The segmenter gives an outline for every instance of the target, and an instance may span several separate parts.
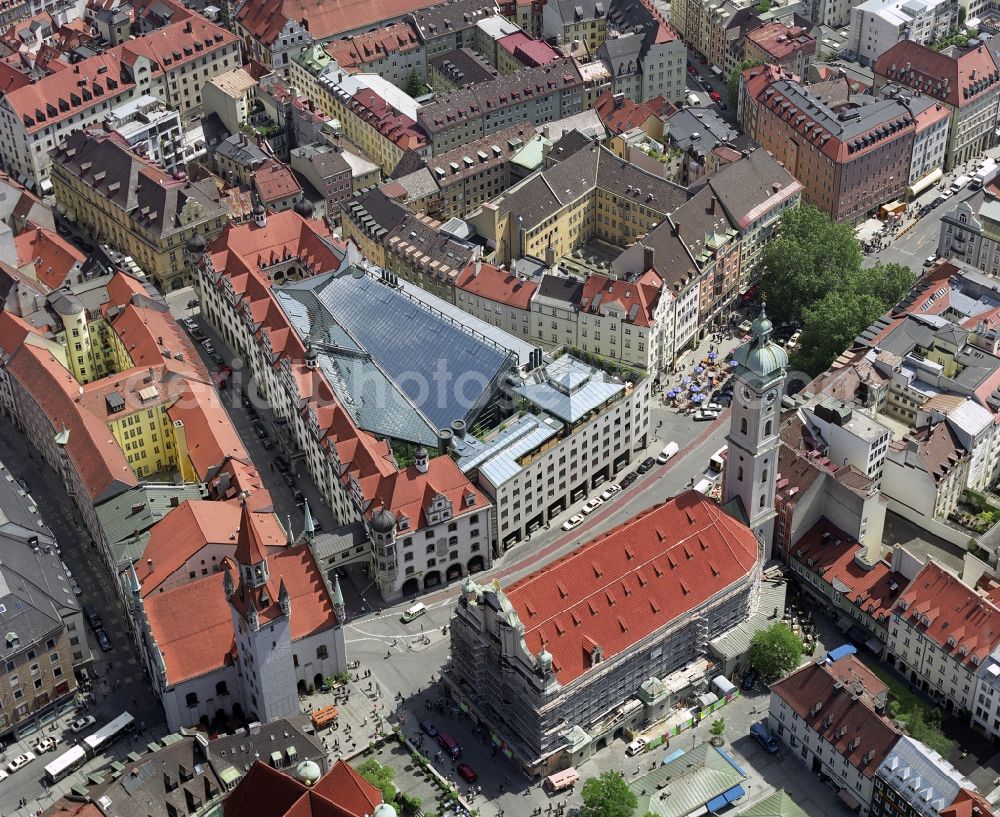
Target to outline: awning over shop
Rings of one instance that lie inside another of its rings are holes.
[[[943,169],[938,167],[917,181],[908,188],[908,193],[911,198],[918,195],[939,181],[943,178]]]
[[[723,796],[729,805],[735,802],[746,795],[746,791],[740,784],[726,791]]]
[[[707,810],[711,813],[716,813],[728,807],[729,803],[723,795],[720,795],[711,799],[706,805]]]

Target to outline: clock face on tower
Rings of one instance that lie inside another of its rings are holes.
[[[765,394],[764,399],[765,403],[768,405],[772,405],[777,398],[778,394],[778,389],[772,388]]]
[[[741,390],[741,396],[744,401],[748,402],[752,400],[754,396],[754,394],[748,386],[744,385]]]

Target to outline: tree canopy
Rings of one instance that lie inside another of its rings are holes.
[[[369,758],[357,767],[358,773],[370,783],[382,792],[383,801],[391,805],[395,803],[397,790],[392,781],[394,774],[394,769],[380,764],[373,758]]]
[[[789,626],[783,622],[776,622],[765,630],[758,631],[753,638],[747,654],[751,667],[759,673],[767,682],[783,676],[796,669],[801,659],[803,646],[801,639],[793,633]]]
[[[589,778],[584,783],[582,791],[583,804],[579,813],[581,817],[632,817],[638,803],[637,796],[633,793],[619,773],[612,771],[608,771],[595,778]]]
[[[804,329],[792,365],[814,375],[820,372],[848,347],[856,336],[902,298],[914,281],[914,274],[907,266],[893,263],[864,267],[859,243],[850,225],[833,223],[828,215],[808,204],[786,211],[782,217],[778,236],[764,250],[765,271],[761,283],[762,294],[767,300],[769,317],[775,322],[800,321]]]

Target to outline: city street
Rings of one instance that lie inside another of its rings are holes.
[[[83,589],[78,601],[90,603],[98,610],[113,647],[110,652],[102,653],[90,628],[86,631],[94,661],[87,670],[96,677],[94,684],[95,704],[80,713],[93,715],[101,726],[126,710],[145,726],[145,732],[132,738],[135,745],[143,745],[166,733],[162,710],[151,694],[118,602],[118,596],[64,487],[56,474],[33,453],[29,443],[7,417],[0,417],[0,458],[17,477],[26,479],[41,517],[54,534],[62,551],[62,557]],[[26,815],[49,805],[54,797],[67,792],[86,777],[89,771],[104,766],[110,757],[122,757],[131,750],[129,739],[124,739],[111,747],[109,754],[90,761],[82,770],[67,777],[51,790],[45,790],[42,780],[44,767],[83,735],[74,735],[65,727],[76,716],[72,709],[56,722],[56,728],[46,727],[44,736],[58,736],[62,741],[56,751],[41,755],[32,763],[12,775],[0,785],[0,815]],[[29,750],[39,735],[34,733],[14,742],[5,738],[4,764],[23,751]],[[24,810],[15,807],[22,797],[30,801]]]

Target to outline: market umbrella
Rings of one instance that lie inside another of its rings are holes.
[[[696,393],[699,392],[701,387],[698,384],[694,383],[696,384],[691,384],[689,388],[692,393]]]
[[[692,401],[696,403],[699,403],[703,401],[705,396],[702,394],[696,394],[692,396]]]
[[[704,372],[704,368],[701,366],[697,366],[694,370],[695,374],[701,374]]]
[[[728,366],[734,367],[738,365],[738,361],[734,358],[734,359],[729,360],[728,364],[730,365]]]
[[[713,351],[708,354],[709,359],[713,361],[717,359],[718,355],[718,353]]]
[[[685,376],[682,381],[682,384],[686,385],[690,383],[691,381],[691,377],[689,376]]]

